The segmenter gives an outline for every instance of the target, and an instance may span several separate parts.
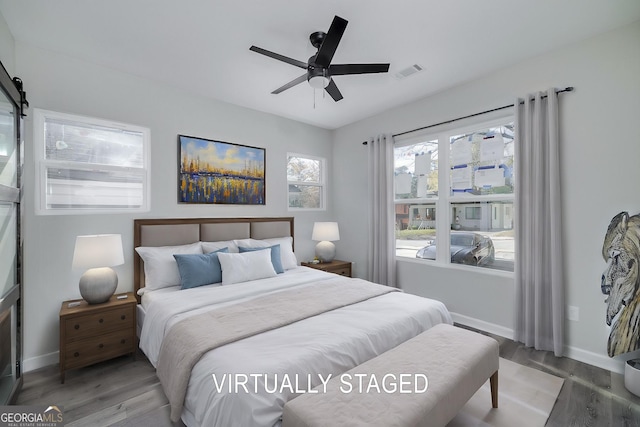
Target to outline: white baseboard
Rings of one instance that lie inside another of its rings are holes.
[[[59,363],[59,352],[58,351],[47,354],[26,359],[24,359],[23,364],[23,372],[28,372]]]
[[[624,370],[625,360],[615,358],[611,358],[606,355],[603,355],[578,348],[564,345],[565,356],[572,359],[598,367],[607,370],[621,374],[624,374]]]
[[[624,374],[624,370],[625,360],[633,358],[628,356],[624,360],[616,358],[610,358],[606,355],[596,353],[570,346],[565,345],[564,348],[565,357],[617,373]],[[513,340],[514,334],[512,329],[456,313],[451,313],[454,322],[484,331]]]
[[[514,333],[512,329],[488,322],[467,316],[452,312],[451,315],[454,322],[484,331],[513,340]]]

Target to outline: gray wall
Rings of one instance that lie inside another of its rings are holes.
[[[0,60],[10,75],[14,78],[15,68],[15,41],[3,16],[0,13]]]
[[[119,276],[118,292],[132,290],[133,219],[140,217],[259,216],[287,216],[286,156],[288,150],[327,158],[330,178],[332,152],[331,135],[329,131],[275,116],[188,94],[174,88],[16,42],[16,72],[23,80],[32,107],[102,118],[149,127],[151,131],[151,211],[143,215],[120,214],[106,215],[35,216],[33,195],[35,166],[32,145],[27,142],[25,151],[25,287],[25,370],[57,362],[58,338],[58,312],[63,299],[79,298],[78,281],[80,273],[70,269],[76,235],[103,233],[122,233],[126,264],[115,268]],[[266,148],[266,206],[197,205],[178,205],[176,196],[177,170],[177,134],[198,136]],[[334,220],[330,206],[328,211],[295,214],[296,253],[301,261],[313,255],[314,243],[310,240],[313,221]],[[33,123],[30,114],[25,123],[27,141],[32,141]]]
[[[610,219],[620,211],[640,212],[637,184],[640,180],[640,145],[638,141],[640,124],[640,21],[620,29],[534,58],[467,83],[339,129],[334,134],[334,181],[342,184],[334,189],[335,212],[340,221],[342,239],[338,250],[356,261],[356,274],[364,277],[366,270],[367,223],[366,199],[367,189],[367,159],[361,142],[378,133],[396,133],[512,103],[515,97],[550,87],[575,86],[576,92],[561,95],[560,104],[562,148],[563,211],[565,230],[563,238],[565,248],[567,304],[579,307],[579,321],[566,321],[566,355],[586,362],[619,371],[630,354],[612,360],[605,355],[609,330],[605,322],[605,306],[599,283],[605,264],[600,254],[603,237]],[[509,336],[513,329],[513,277],[509,274],[469,274],[462,269],[435,266],[413,260],[398,259],[398,278],[400,286],[412,293],[442,300],[460,321]],[[411,78],[429,79],[428,66],[426,72]]]

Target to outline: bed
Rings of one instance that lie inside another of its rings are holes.
[[[328,377],[338,375],[404,342],[439,323],[452,323],[450,314],[441,302],[411,295],[358,279],[345,278],[318,270],[299,266],[294,253],[294,219],[290,217],[276,218],[228,218],[140,219],[134,221],[134,284],[138,300],[138,326],[141,348],[156,369],[172,407],[172,419],[181,418],[187,426],[276,426],[280,424],[284,403],[322,383]],[[211,271],[208,263],[214,257],[223,275],[198,277],[201,270]],[[181,366],[185,359],[195,359],[186,367]],[[204,284],[208,280],[222,280],[222,283]]]

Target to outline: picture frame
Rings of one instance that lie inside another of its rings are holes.
[[[265,179],[266,149],[221,141],[183,135],[178,135],[178,202],[190,204],[212,204],[265,205],[266,183]]]

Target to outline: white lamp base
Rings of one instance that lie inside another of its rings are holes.
[[[107,302],[114,293],[117,287],[118,281],[118,277],[114,270],[109,267],[104,267],[100,268],[93,268],[86,271],[81,277],[79,283],[79,289],[82,297],[90,304],[97,304]]]
[[[315,251],[316,257],[322,262],[331,262],[335,257],[336,249],[335,251],[335,246],[332,242],[328,241],[320,241],[316,246]]]

